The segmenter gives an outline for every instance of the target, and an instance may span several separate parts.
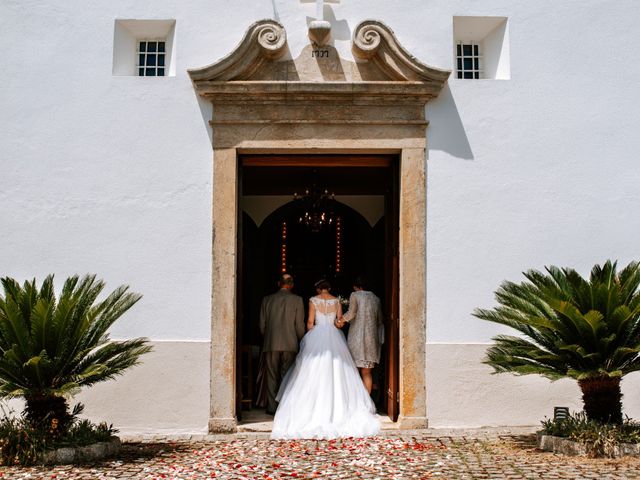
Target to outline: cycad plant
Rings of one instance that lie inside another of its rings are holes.
[[[632,262],[618,273],[617,262],[608,261],[602,266],[594,265],[588,281],[571,268],[546,267],[546,272],[531,270],[524,273],[527,281],[520,283],[505,281],[495,293],[499,306],[489,310],[476,308],[474,315],[479,318],[511,327],[520,332],[522,336],[500,335],[494,337],[495,344],[488,349],[485,363],[493,367],[495,373],[508,372],[520,375],[538,374],[553,380],[567,377],[576,379],[582,391],[585,412],[589,419],[601,422],[621,423],[622,415],[620,381],[623,376],[640,369],[640,263]]]
[[[72,395],[81,388],[112,378],[138,363],[140,356],[150,350],[145,338],[110,342],[107,330],[140,299],[140,295],[128,292],[128,286],[121,286],[99,302],[98,298],[105,286],[103,281],[89,275],[81,278],[75,276],[67,278],[58,299],[54,292],[53,276],[48,276],[39,288],[34,280],[21,285],[12,278],[1,278],[4,295],[0,295],[0,398],[23,397],[26,402],[25,415],[34,424],[40,424],[43,420],[52,421],[59,431],[64,431],[71,418],[65,397]]]

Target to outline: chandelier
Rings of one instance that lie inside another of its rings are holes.
[[[299,223],[303,224],[312,232],[319,232],[330,225],[334,223],[335,219],[333,208],[335,204],[335,196],[333,192],[330,193],[327,189],[318,188],[315,184],[310,187],[305,188],[303,196],[294,192],[294,200],[299,206],[301,213],[299,217]]]

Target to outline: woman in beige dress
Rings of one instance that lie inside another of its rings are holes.
[[[375,294],[367,290],[366,283],[362,277],[358,277],[353,285],[354,291],[350,296],[348,312],[336,322],[336,326],[341,327],[347,322],[351,323],[348,334],[348,345],[356,365],[359,369],[364,385],[370,394],[373,386],[372,370],[380,361],[382,339],[383,317],[380,300]]]

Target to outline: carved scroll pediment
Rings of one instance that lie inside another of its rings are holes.
[[[287,50],[285,27],[273,20],[261,20],[251,25],[234,51],[217,62],[202,68],[188,70],[198,94],[212,100],[226,98],[230,101],[274,100],[298,98],[308,100],[312,98],[325,99],[341,96],[345,98],[359,96],[369,101],[406,102],[432,98],[438,95],[449,75],[449,71],[434,68],[420,62],[400,45],[392,30],[383,23],[375,20],[365,20],[355,28],[352,41],[352,49],[355,61],[342,58],[333,46],[308,45],[296,59],[283,58]]]

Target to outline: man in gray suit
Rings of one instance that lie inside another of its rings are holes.
[[[267,414],[274,414],[277,406],[276,396],[283,377],[294,361],[299,348],[299,342],[305,333],[304,318],[304,307],[302,298],[290,292],[294,285],[293,276],[284,273],[279,280],[279,291],[264,298],[261,305],[260,322],[260,330],[264,337],[263,350],[265,358],[267,393]]]

